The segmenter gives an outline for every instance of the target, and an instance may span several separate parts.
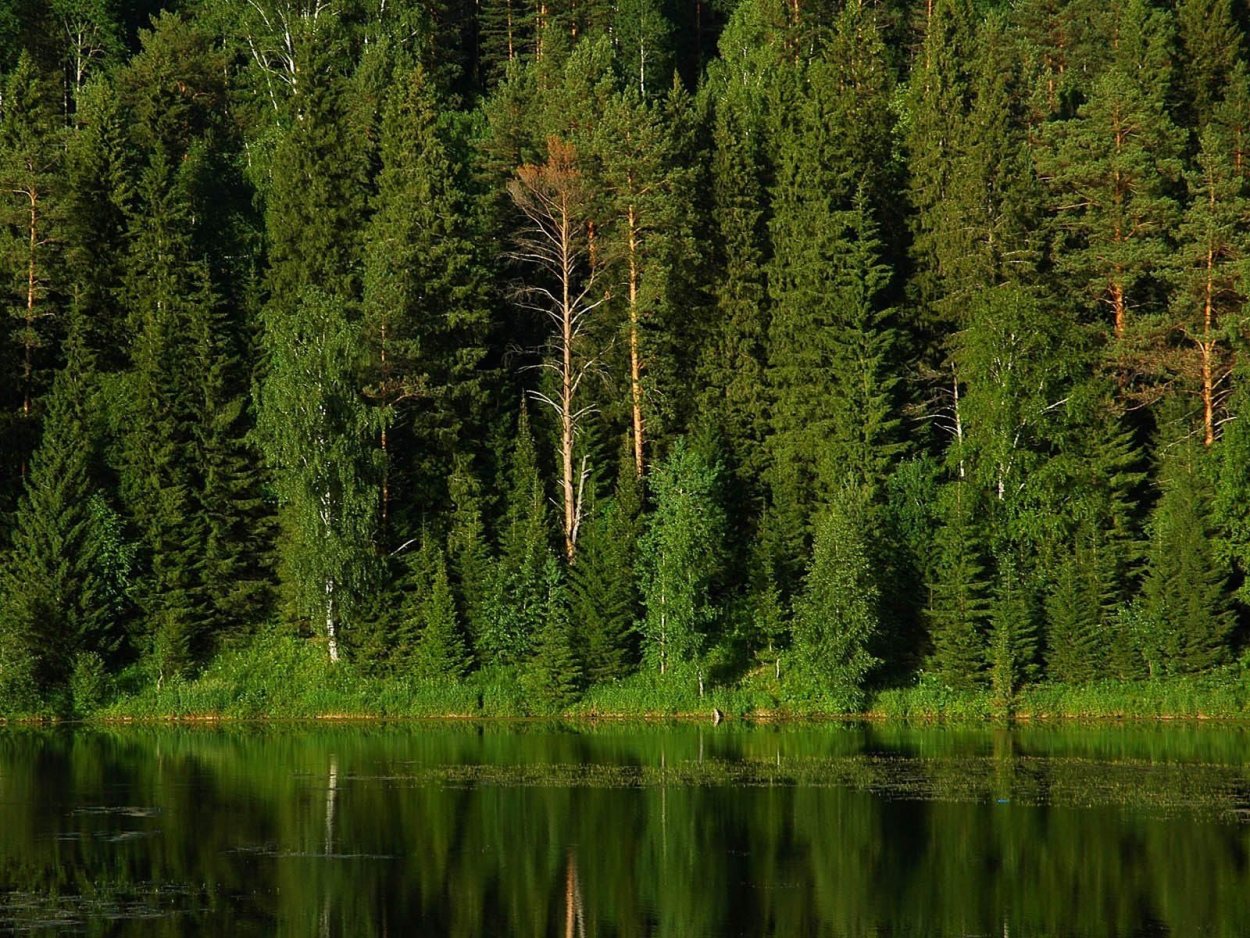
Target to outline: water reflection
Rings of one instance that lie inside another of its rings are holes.
[[[1024,729],[987,731],[863,727],[604,727],[372,725],[343,727],[9,731],[0,733],[0,931],[126,935],[208,933],[622,936],[661,935],[1250,935],[1250,906],[1240,900],[1250,882],[1250,752],[1245,731],[1233,728]]]

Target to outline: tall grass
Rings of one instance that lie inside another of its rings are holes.
[[[403,675],[377,676],[347,662],[330,665],[323,647],[283,633],[265,633],[244,644],[224,651],[198,676],[156,682],[137,668],[109,681],[90,719],[292,719],[334,717],[448,717],[503,718],[553,715],[535,710],[513,670],[497,668],[479,670],[460,683],[421,680]],[[987,689],[954,690],[929,679],[910,687],[880,690],[871,699],[863,716],[890,721],[990,722],[1010,717],[1027,720],[1186,719],[1250,719],[1250,666],[1238,664],[1207,675],[1132,682],[1108,680],[1079,686],[1040,684],[1025,688],[1006,711]],[[668,718],[687,716],[709,717],[714,709],[730,717],[809,718],[856,716],[827,712],[818,697],[791,694],[767,668],[732,684],[706,684],[701,695],[696,672],[660,674],[646,672],[590,688],[559,715],[576,719],[619,717]],[[46,719],[71,710],[50,706],[24,716]]]
[[[889,720],[972,722],[1011,717],[1024,720],[1201,719],[1250,719],[1250,672],[1236,664],[1207,675],[1171,677],[1138,681],[1106,680],[1082,685],[1042,684],[1027,686],[1012,703],[1008,714],[987,689],[956,690],[923,681],[913,687],[886,690],[877,694],[868,708],[870,715]]]

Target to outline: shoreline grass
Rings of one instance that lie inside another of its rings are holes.
[[[1237,664],[1204,676],[1135,681],[1106,680],[1085,685],[1038,684],[1025,687],[1006,710],[988,689],[957,690],[923,681],[913,686],[876,691],[859,712],[841,713],[822,709],[816,701],[788,698],[774,680],[751,677],[737,685],[710,685],[701,697],[695,680],[643,674],[589,688],[578,700],[557,709],[533,708],[515,673],[501,669],[478,670],[462,683],[423,681],[411,677],[371,675],[348,663],[328,664],[318,646],[287,636],[269,636],[224,651],[196,677],[155,681],[135,669],[113,678],[101,700],[77,708],[67,699],[33,712],[0,716],[0,725],[53,724],[75,720],[104,724],[423,720],[561,720],[569,722],[711,722],[715,710],[726,719],[759,722],[867,720],[876,723],[1000,724],[1006,720],[1029,724],[1121,721],[1250,722],[1250,668]]]

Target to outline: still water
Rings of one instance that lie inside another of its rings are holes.
[[[988,730],[843,726],[680,727],[405,724],[161,729],[0,730],[0,933],[119,935],[446,935],[593,936],[818,935],[889,936],[1250,935],[1250,733],[1238,727],[1130,727]]]

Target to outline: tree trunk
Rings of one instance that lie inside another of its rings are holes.
[[[1214,252],[1209,246],[1207,256],[1206,279],[1205,283],[1203,336],[1199,345],[1201,357],[1202,389],[1204,416],[1204,445],[1210,447],[1214,441],[1214,387],[1212,363],[1213,343],[1212,333],[1214,314],[1213,308],[1214,298]]]
[[[629,281],[628,288],[629,293],[631,398],[633,425],[633,444],[636,475],[640,480],[645,472],[644,453],[645,439],[644,435],[643,392],[641,380],[642,370],[640,355],[640,314],[638,298],[639,290],[639,275],[637,221],[635,207],[630,205],[627,212],[628,226]]]
[[[384,533],[388,522],[390,494],[389,477],[388,427],[384,424],[380,431],[380,444],[382,459],[381,497],[380,514],[381,527]],[[381,392],[384,402],[389,392],[389,366],[386,347],[387,337],[386,322],[380,325],[380,355],[381,377]]]
[[[574,317],[571,288],[573,269],[572,245],[569,214],[565,212],[562,219],[561,232],[565,263],[562,279],[562,301],[561,426],[561,455],[565,554],[569,564],[574,561],[577,515],[576,495],[574,481],[574,415],[573,411],[574,369],[573,357]]]
[[[328,644],[329,658],[332,663],[337,663],[340,657],[337,636],[337,627],[334,604],[335,583],[333,577],[327,577],[325,584],[325,627]]]
[[[26,194],[29,201],[29,217],[26,304],[25,321],[26,333],[23,339],[23,391],[22,414],[27,420],[32,416],[33,398],[34,349],[34,326],[37,315],[36,311],[38,290],[37,262],[36,258],[39,239],[38,191],[33,184]]]
[[[1114,331],[1116,339],[1123,339],[1126,327],[1127,316],[1125,295],[1122,282],[1117,279],[1112,282],[1111,289],[1114,320]]]

